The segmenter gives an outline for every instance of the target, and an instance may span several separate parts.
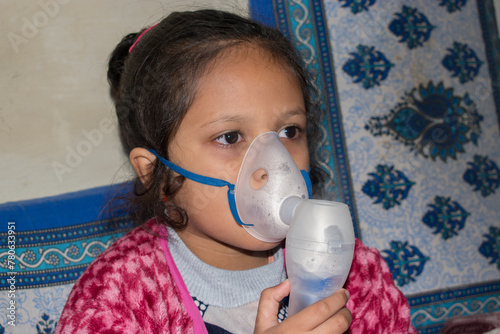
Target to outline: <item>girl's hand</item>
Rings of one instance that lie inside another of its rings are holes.
[[[286,280],[279,285],[264,290],[261,295],[258,309],[254,334],[269,333],[342,333],[347,331],[352,321],[352,317],[351,313],[345,306],[349,298],[349,294],[346,290],[342,289],[336,292],[332,295],[310,306],[298,313],[288,318],[281,323],[278,322],[277,317],[280,301],[290,293],[290,282]]]

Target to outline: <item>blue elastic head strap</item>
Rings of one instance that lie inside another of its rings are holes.
[[[246,224],[242,222],[237,211],[235,199],[235,185],[227,181],[215,178],[205,176],[194,173],[184,169],[176,165],[160,156],[155,150],[149,148],[149,151],[157,157],[164,165],[172,170],[177,173],[193,181],[203,184],[218,187],[223,187],[227,185],[228,189],[227,193],[230,210],[234,218],[238,224],[246,226],[253,226],[253,224]],[[311,180],[309,176],[309,173],[301,169],[300,171],[303,177],[307,186],[309,198],[311,198],[312,194],[312,187]]]
[[[156,151],[152,149],[148,150],[153,154],[167,167],[171,169],[177,173],[193,181],[204,184],[219,187],[229,186],[230,190],[234,190],[234,185],[228,182],[223,180],[205,176],[200,175],[186,170],[178,166],[158,155]]]
[[[193,181],[203,184],[218,187],[223,187],[227,185],[228,189],[227,193],[229,206],[232,214],[237,223],[241,225],[252,226],[254,224],[246,224],[242,222],[238,214],[237,210],[234,195],[235,197],[234,191],[235,185],[223,180],[205,176],[193,173],[178,166],[158,155],[156,151],[152,149],[148,150],[153,154],[167,167],[179,174]]]
[[[308,198],[311,199],[312,195],[312,181],[311,181],[309,173],[310,172],[310,168],[309,168],[309,172],[304,171],[306,170],[300,170],[301,173],[303,177],[307,187],[308,194]]]

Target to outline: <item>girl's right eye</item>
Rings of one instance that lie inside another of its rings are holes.
[[[232,145],[242,140],[242,138],[239,132],[235,131],[231,132],[228,132],[221,135],[214,140],[217,142],[223,145]]]

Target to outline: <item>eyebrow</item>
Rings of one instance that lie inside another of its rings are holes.
[[[247,117],[242,116],[238,115],[225,115],[215,120],[211,121],[210,121],[201,125],[201,127],[206,127],[214,124],[218,124],[222,123],[231,122],[239,123],[247,121]],[[305,117],[306,112],[304,108],[299,107],[299,108],[287,111],[281,115],[280,116],[281,119],[285,119],[298,115],[304,115]]]
[[[215,120],[202,124],[201,127],[206,127],[210,125],[221,123],[232,122],[241,122],[245,121],[246,118],[238,115],[225,115]]]
[[[298,115],[305,115],[306,113],[305,109],[303,108],[296,108],[298,109],[293,109],[286,112],[282,115],[283,118],[287,118],[292,117]]]

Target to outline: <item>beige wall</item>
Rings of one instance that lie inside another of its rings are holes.
[[[244,15],[248,12],[246,0],[211,1],[207,0],[170,1],[150,0],[33,0],[1,0],[0,33],[3,39],[0,45],[0,86],[2,90],[0,97],[0,203],[60,194],[125,180],[130,172],[126,158],[121,152],[112,105],[109,97],[106,76],[106,65],[110,52],[125,34],[136,31],[157,21],[169,11],[215,7],[237,12]]]

